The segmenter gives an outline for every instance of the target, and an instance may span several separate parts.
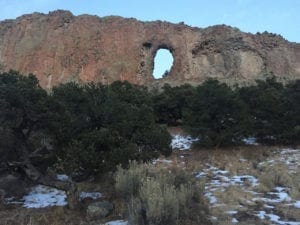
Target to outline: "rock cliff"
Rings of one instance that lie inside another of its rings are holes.
[[[128,19],[112,16],[102,18],[95,16],[86,15],[74,16],[70,12],[58,10],[47,14],[35,13],[22,16],[14,20],[7,20],[0,22],[0,71],[6,71],[12,68],[25,74],[32,73],[38,77],[42,86],[47,89],[61,82],[73,81],[86,82],[93,81],[97,82],[108,83],[118,80],[127,80],[135,84],[148,85],[162,85],[167,82],[174,86],[185,83],[198,84],[210,77],[216,78],[229,83],[237,82],[241,84],[250,83],[267,73],[272,73],[280,78],[288,80],[300,78],[300,44],[289,42],[280,36],[268,33],[256,34],[245,33],[235,28],[223,25],[214,26],[203,29],[188,26],[183,23],[175,24],[160,21],[150,22],[142,22],[132,18]],[[169,49],[174,58],[174,63],[169,75],[156,81],[152,75],[155,55],[160,48]]]

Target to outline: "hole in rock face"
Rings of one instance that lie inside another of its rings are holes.
[[[152,46],[152,44],[148,42],[145,42],[143,45],[144,47],[150,49]]]
[[[153,75],[155,79],[160,79],[168,75],[173,65],[174,59],[172,53],[167,49],[159,49],[156,53],[154,60],[154,66]]]

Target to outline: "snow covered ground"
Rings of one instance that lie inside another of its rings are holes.
[[[42,185],[39,185],[32,188],[31,192],[27,195],[23,197],[24,202],[23,205],[26,208],[43,208],[51,206],[63,206],[67,205],[66,196],[66,195],[65,191],[60,190]]]
[[[185,135],[175,134],[171,136],[173,137],[172,138],[171,145],[172,149],[185,150],[190,150],[193,143],[199,141],[199,138],[194,138],[189,135]],[[246,145],[259,145],[254,137],[247,137],[249,138],[244,138],[243,141]]]
[[[67,198],[66,193],[65,191],[50,187],[43,185],[37,185],[32,188],[30,192],[21,199],[17,200],[13,198],[7,199],[6,200],[7,204],[22,204],[24,208],[42,208],[54,206],[66,206],[67,204]],[[94,199],[92,200],[98,199],[102,197],[102,194],[99,192],[80,192],[79,195],[79,200],[82,200],[87,198]]]
[[[104,224],[106,225],[128,225],[128,222],[127,221],[119,220],[114,220],[116,221],[111,221]]]
[[[269,214],[264,211],[259,211],[256,215],[259,219],[264,220],[268,220],[274,223],[274,224],[287,225],[299,225],[300,223],[300,222],[294,221],[284,221],[280,220],[280,216],[276,215],[271,213],[272,214]]]
[[[299,199],[293,199],[290,194],[290,187],[279,186],[272,188],[274,189],[265,193],[260,191],[259,187],[260,183],[259,179],[253,175],[249,174],[243,174],[235,175],[226,170],[218,168],[217,166],[207,163],[205,167],[194,175],[199,179],[205,181],[205,195],[208,199],[211,209],[215,208],[226,209],[228,215],[232,216],[232,223],[238,223],[237,215],[239,215],[239,211],[243,212],[246,208],[248,214],[251,214],[260,219],[269,221],[273,224],[294,225],[300,225],[300,221],[291,221],[287,218],[284,217],[279,208],[285,207],[291,210],[297,211],[299,209],[298,215],[300,215],[300,203]],[[283,150],[275,152],[272,156],[259,164],[259,165],[270,166],[275,165],[278,163],[285,164],[291,173],[297,173],[298,169],[300,157],[300,149],[283,149]],[[233,187],[239,188],[237,190],[241,192],[240,196],[245,196],[244,199],[240,199],[237,203],[237,205],[229,205],[223,202],[224,198],[228,194],[226,191]],[[217,221],[218,219],[214,214],[213,219]],[[248,160],[242,159],[243,163]],[[231,209],[227,207],[233,207]]]
[[[101,198],[102,196],[103,195],[99,192],[81,192],[79,196],[79,199],[82,200],[88,198],[95,200]]]
[[[154,164],[154,165],[158,163],[165,163],[169,164],[174,162],[172,160],[162,159],[155,159],[155,161],[154,159],[152,163]]]
[[[247,145],[259,145],[257,142],[256,138],[254,137],[247,137],[249,138],[244,138],[242,141]]]
[[[68,176],[65,174],[57,174],[56,177],[56,179],[62,181],[66,181],[70,180],[69,176]]]
[[[178,134],[174,135],[172,135],[172,139],[171,144],[172,149],[184,150],[190,150],[193,143],[199,140],[198,138],[192,138],[192,137],[188,135],[185,136]]]
[[[300,159],[300,149],[284,148],[284,149],[267,152],[266,156],[262,159],[254,155],[254,161],[253,161],[245,155],[234,155],[235,159],[243,169],[239,170],[232,170],[230,166],[220,162],[225,161],[226,151],[223,158],[215,159],[211,156],[199,167],[194,174],[197,178],[205,184],[205,195],[208,200],[212,214],[211,219],[216,222],[223,221],[222,215],[229,217],[229,224],[239,224],[239,222],[244,222],[243,217],[244,212],[254,220],[261,221],[274,225],[300,225],[300,199],[291,195],[291,188],[287,185],[277,185],[266,191],[260,190],[261,181],[258,172],[252,169],[254,162],[257,170],[264,168],[271,168],[277,165],[284,165],[288,170],[290,174],[296,175],[299,173]],[[16,200],[15,203],[20,203],[27,208],[42,208],[52,206],[63,206],[67,205],[65,192],[54,188],[40,185],[34,187],[28,195],[24,196],[21,202]],[[188,165],[190,159],[194,164],[193,152],[174,152],[179,153],[177,158],[166,158],[154,160],[152,164],[163,164],[163,166]],[[187,135],[173,134],[171,146],[173,150],[190,150],[193,143],[199,140]],[[97,199],[102,197],[102,194],[98,192],[80,192],[80,200],[87,198]],[[116,220],[105,223],[105,225],[128,225],[128,222],[123,220]],[[243,141],[248,145],[258,145],[255,139],[248,138]],[[60,174],[56,176],[58,180],[66,181],[70,179],[67,175]],[[233,160],[229,157],[228,164],[234,164]],[[292,217],[288,215],[290,211],[294,213]],[[237,191],[238,196],[234,196]]]
[[[252,162],[241,156],[240,158],[234,158],[239,161],[243,168],[239,171],[230,171],[223,168],[218,168],[218,162],[216,165],[209,162],[199,171],[195,173],[196,177],[205,183],[205,195],[207,198],[211,209],[219,209],[224,212],[228,211],[227,216],[231,216],[230,222],[234,224],[238,224],[240,219],[243,212],[245,211],[254,218],[273,224],[300,225],[300,221],[293,221],[296,219],[290,219],[284,215],[282,207],[297,211],[300,207],[300,199],[294,199],[290,194],[291,188],[283,186],[276,186],[271,190],[264,192],[260,189],[260,181],[256,169],[253,169]],[[257,168],[270,168],[277,165],[285,165],[290,173],[295,174],[299,171],[298,167],[300,163],[300,149],[285,148],[271,153],[267,153],[271,155],[257,164]],[[176,131],[172,135],[173,139],[171,145],[172,149],[177,150],[190,150],[193,143],[200,139],[195,139],[188,135],[183,135]],[[235,192],[236,189],[241,196],[236,197],[236,205],[229,205],[227,201],[231,201],[230,191]],[[254,137],[243,138],[243,142],[247,145],[259,145]],[[170,159],[156,160],[154,163],[160,162],[161,163],[169,164],[173,163]],[[216,221],[223,220],[215,215],[211,216]],[[185,157],[181,155],[180,158],[187,163]],[[226,194],[228,199],[226,199]]]
[[[172,149],[177,150],[190,150],[193,143],[199,141],[199,138],[194,138],[189,135],[173,134],[172,136],[171,147]],[[247,137],[249,138],[244,138],[243,141],[246,145],[259,145],[254,137]]]

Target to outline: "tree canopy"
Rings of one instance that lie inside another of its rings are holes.
[[[87,84],[69,83],[57,85],[49,94],[41,88],[37,79],[32,75],[25,76],[13,71],[0,74],[0,139],[1,163],[11,161],[33,166],[32,158],[36,157],[38,151],[47,152],[47,157],[40,159],[49,166],[53,166],[74,176],[104,173],[115,169],[118,164],[127,165],[130,160],[147,161],[157,157],[161,154],[167,155],[171,153],[170,144],[171,138],[164,125],[183,125],[192,135],[199,138],[198,144],[207,147],[228,146],[242,144],[243,138],[250,136],[257,138],[260,143],[270,143],[297,144],[300,140],[300,84],[299,80],[284,85],[280,83],[273,77],[258,81],[256,85],[232,88],[215,80],[208,80],[202,84],[195,87],[188,85],[173,87],[166,85],[160,91],[149,91],[147,88],[120,81],[107,85],[91,83]]]
[[[195,136],[200,137],[199,144],[210,147],[226,146],[240,143],[245,134],[245,122],[247,118],[245,105],[238,97],[232,89],[225,84],[220,83],[216,80],[208,80],[196,88],[195,94],[189,98],[187,107],[184,113],[184,123],[188,130]]]
[[[116,82],[110,85],[94,84],[81,85],[73,83],[63,84],[58,86],[53,89],[52,97],[61,104],[65,106],[68,119],[64,121],[62,128],[56,131],[56,138],[59,151],[57,153],[65,168],[70,171],[76,171],[75,167],[82,170],[102,172],[111,170],[120,163],[124,165],[130,160],[138,160],[147,161],[162,154],[167,155],[171,153],[170,144],[171,137],[166,130],[155,123],[149,95],[145,88],[132,85],[127,82]]]
[[[113,170],[120,164],[126,165],[131,160],[148,161],[162,154],[168,155],[171,151],[170,146],[171,137],[165,129],[155,123],[150,96],[145,88],[132,85],[127,82],[116,82],[110,85],[92,84],[81,85],[74,83],[62,84],[54,88],[49,94],[39,86],[38,81],[33,75],[25,76],[13,71],[6,73],[0,74],[0,133],[0,146],[6,146],[0,150],[9,160],[30,162],[31,153],[44,147],[51,156],[51,162],[64,171],[75,176],[85,174],[102,173]]]

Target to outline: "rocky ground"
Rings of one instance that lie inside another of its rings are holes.
[[[170,129],[173,136],[172,146],[174,153],[168,158],[161,158],[154,160],[153,164],[163,167],[179,167],[192,173],[205,188],[205,196],[210,209],[210,216],[212,223],[217,225],[226,224],[265,224],[300,225],[300,147],[261,146],[252,139],[244,140],[248,145],[231,149],[224,149],[216,150],[191,148],[192,144],[196,140],[176,129]],[[122,218],[122,209],[123,205],[114,200],[110,191],[112,187],[107,184],[103,185],[95,184],[93,180],[79,186],[79,197],[82,203],[82,208],[76,211],[72,211],[66,207],[66,192],[41,185],[32,187],[30,191],[21,198],[5,198],[5,204],[0,211],[0,224],[58,224],[77,224],[90,225],[94,224],[121,225],[127,225],[126,218]],[[56,179],[61,180],[68,179],[67,175],[59,174]],[[102,219],[98,217],[100,212]]]
[[[173,129],[173,146],[176,150],[172,159],[162,160],[158,160],[162,164],[167,164],[170,166],[179,166],[186,170],[190,170],[202,183],[205,187],[205,195],[209,203],[211,214],[211,221],[215,224],[269,224],[300,225],[300,220],[300,149],[296,147],[291,148],[276,146],[271,147],[258,145],[254,139],[246,139],[247,146],[241,147],[235,149],[205,150],[196,149],[190,150],[190,144],[194,139]]]

